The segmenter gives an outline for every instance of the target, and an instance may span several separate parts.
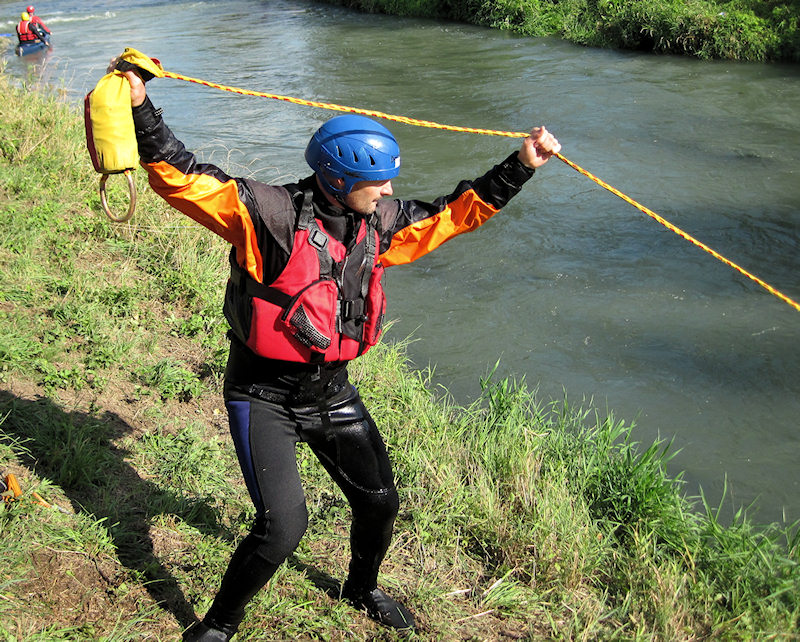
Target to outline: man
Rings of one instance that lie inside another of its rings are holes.
[[[28,13],[30,17],[31,25],[36,28],[38,28],[37,30],[50,36],[51,31],[47,28],[43,21],[37,16],[35,16],[35,7],[31,5],[26,8],[26,13]]]
[[[353,517],[350,538],[352,558],[341,596],[382,624],[399,629],[415,629],[411,611],[377,587],[378,570],[389,545],[399,502],[391,468],[380,433],[347,376],[346,364],[378,341],[385,308],[382,281],[384,267],[412,262],[460,233],[475,229],[499,210],[561,145],[544,127],[534,129],[519,151],[473,182],[461,182],[454,193],[431,202],[384,200],[393,194],[391,180],[399,174],[400,158],[397,142],[385,126],[359,115],[338,116],[324,123],[310,141],[304,155],[314,174],[296,184],[270,186],[251,179],[232,178],[213,165],[199,163],[171,133],[146,95],[144,84],[135,71],[124,71],[131,84],[131,99],[141,160],[154,190],[174,207],[232,243],[231,274],[226,291],[224,311],[230,326],[231,347],[223,386],[231,432],[245,481],[258,515],[249,535],[237,546],[209,612],[185,632],[184,640],[231,640],[244,616],[245,606],[295,548],[307,527],[306,507],[295,458],[295,444],[305,441],[349,500]]]
[[[16,31],[19,45],[36,42],[40,40],[44,41],[42,34],[32,25],[30,16],[27,12],[23,12],[20,17],[20,21],[16,27]]]

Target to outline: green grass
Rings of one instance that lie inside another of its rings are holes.
[[[708,59],[714,58],[753,61],[800,61],[800,6],[796,0],[466,0],[462,2],[451,0],[328,0],[333,3],[368,11],[400,15],[443,18],[512,31],[529,36],[556,36],[581,45],[687,55]]]
[[[227,246],[170,210],[147,191],[140,171],[140,204],[130,224],[112,225],[101,215],[79,115],[53,96],[16,89],[0,74],[0,359],[0,472],[17,474],[25,491],[20,501],[0,504],[4,548],[0,571],[0,638],[11,640],[96,639],[176,639],[181,629],[206,610],[232,550],[254,516],[227,431],[220,390],[227,343],[220,309],[227,264]],[[401,494],[401,512],[380,583],[411,606],[423,626],[419,640],[547,639],[785,639],[800,636],[800,538],[796,524],[754,525],[742,509],[729,524],[721,522],[722,508],[684,495],[681,479],[666,474],[670,443],[637,444],[635,426],[596,408],[540,401],[524,382],[486,376],[480,400],[465,408],[431,385],[429,373],[408,367],[403,341],[383,342],[351,366],[351,375],[385,436]],[[242,639],[310,640],[395,639],[335,597],[347,567],[349,511],[345,500],[306,448],[297,453],[307,492],[310,527],[298,550],[254,601],[242,626]],[[62,510],[35,504],[34,491]]]

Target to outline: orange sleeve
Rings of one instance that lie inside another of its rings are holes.
[[[447,241],[461,234],[475,230],[502,209],[506,204],[534,174],[534,170],[523,165],[515,152],[483,175],[471,181],[461,181],[452,193],[430,202],[415,200],[392,200],[378,205],[382,228],[380,259],[384,266],[400,265],[410,263],[432,251]]]
[[[434,250],[445,242],[460,234],[472,231],[481,225],[500,210],[479,198],[474,190],[468,190],[435,214],[414,222],[402,228],[393,235],[389,249],[380,255],[380,259],[385,267],[410,263]]]
[[[151,187],[173,207],[207,228],[236,247],[238,261],[254,279],[261,282],[263,275],[263,262],[258,247],[255,231],[248,208],[240,198],[238,181],[219,171],[185,174],[166,161],[142,164],[148,172]]]

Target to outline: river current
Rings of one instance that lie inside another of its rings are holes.
[[[247,89],[366,108],[454,125],[516,131],[544,123],[561,139],[564,155],[795,300],[800,299],[797,275],[800,220],[800,66],[743,64],[581,48],[555,39],[534,39],[460,24],[369,15],[303,0],[174,2],[65,0],[35,5],[53,33],[53,50],[36,61],[5,55],[7,73],[64,86],[75,107],[103,74],[108,60],[129,46],[159,59],[169,71]],[[414,264],[388,272],[390,339],[412,338],[409,354],[418,367],[434,366],[434,379],[464,403],[479,395],[480,379],[498,363],[497,374],[523,378],[542,400],[594,406],[636,425],[635,440],[647,444],[657,437],[674,440],[671,473],[684,472],[687,494],[703,492],[716,504],[727,482],[724,515],[755,501],[751,514],[760,521],[800,519],[800,313],[739,273],[555,159],[546,165],[500,215],[476,232],[460,238]],[[151,82],[147,89],[172,128],[188,146],[231,171],[278,183],[307,175],[302,154],[309,136],[332,112],[164,79]],[[459,180],[477,176],[518,147],[519,141],[389,124],[401,144],[404,168],[394,184],[396,196],[430,199],[450,191]],[[0,31],[13,32],[20,3],[0,1]]]

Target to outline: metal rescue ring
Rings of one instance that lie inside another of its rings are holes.
[[[131,170],[128,169],[123,172],[127,177],[130,196],[130,202],[127,213],[121,217],[117,217],[113,216],[109,208],[106,195],[105,184],[110,174],[102,174],[99,185],[99,191],[102,208],[109,219],[115,222],[125,222],[131,218],[135,210],[137,193]]]

